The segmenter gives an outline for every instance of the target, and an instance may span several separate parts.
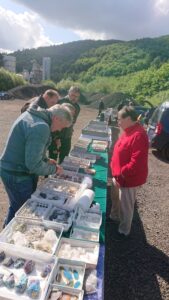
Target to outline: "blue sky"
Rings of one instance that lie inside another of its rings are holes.
[[[42,26],[44,30],[45,36],[50,37],[48,38],[52,41],[51,42],[50,44],[54,44],[65,43],[77,40],[81,39],[80,38],[80,37],[68,28],[64,28],[51,23],[47,21],[39,15],[39,22]],[[29,12],[31,15],[33,11],[20,3],[16,3],[15,1],[5,0],[0,0],[0,7],[4,8],[5,10],[14,12],[17,15],[19,20],[19,14],[23,14],[25,12]],[[2,42],[0,36],[0,48],[3,52],[3,49],[11,51],[20,49],[24,47],[18,48],[17,49],[17,44],[12,46],[11,44],[9,48],[7,47],[3,47]],[[29,48],[29,45],[25,44],[25,47],[25,48]],[[49,45],[48,43],[44,43],[44,46]],[[30,44],[30,48],[34,47],[32,46],[34,45]],[[8,35],[8,33],[6,30],[6,34]],[[42,45],[40,46],[43,46],[43,42]]]
[[[46,22],[42,17],[41,22],[41,23],[45,30],[45,33],[54,41],[64,42],[68,42],[79,39],[78,35],[74,34],[71,30],[62,28],[63,27],[57,27],[56,29],[56,26],[51,24],[48,22]],[[0,6],[4,7],[4,8],[8,9],[17,13],[22,13],[26,11],[32,12],[31,11],[31,10],[23,5],[22,4],[21,2],[19,3],[18,4],[13,1],[7,0],[0,0]]]
[[[112,39],[129,40],[146,37],[154,37],[169,34],[169,0],[77,0],[0,0],[0,51],[13,51],[26,48],[35,48],[41,46],[48,46],[53,44],[66,43],[72,41],[83,39]]]

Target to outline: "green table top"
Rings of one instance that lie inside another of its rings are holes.
[[[107,182],[108,162],[108,153],[106,152],[98,152],[93,151],[90,147],[89,152],[100,156],[101,158],[97,160],[93,167],[96,171],[96,173],[93,177],[93,189],[95,192],[95,196],[94,201],[99,203],[100,204],[100,208],[102,212],[102,224],[100,230],[100,242],[103,243],[104,243],[105,239],[105,228],[106,210],[107,190]]]

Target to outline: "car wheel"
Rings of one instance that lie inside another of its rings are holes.
[[[163,159],[165,159],[169,161],[169,143],[165,145],[161,151],[161,152]]]

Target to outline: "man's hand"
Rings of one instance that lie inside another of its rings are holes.
[[[64,170],[63,169],[60,165],[57,165],[56,168],[56,174],[59,175],[63,174]]]
[[[121,186],[119,184],[114,177],[112,179],[114,186],[119,188]]]
[[[56,139],[55,142],[56,147],[58,150],[61,146],[61,142],[60,139]]]
[[[52,159],[49,158],[48,161],[49,164],[53,164],[56,165],[57,164],[56,160]]]

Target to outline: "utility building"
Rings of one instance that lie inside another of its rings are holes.
[[[11,72],[16,73],[16,57],[9,55],[3,55],[3,64],[4,68]]]
[[[42,75],[43,80],[48,80],[50,79],[51,69],[51,58],[49,57],[43,57],[43,77]]]

